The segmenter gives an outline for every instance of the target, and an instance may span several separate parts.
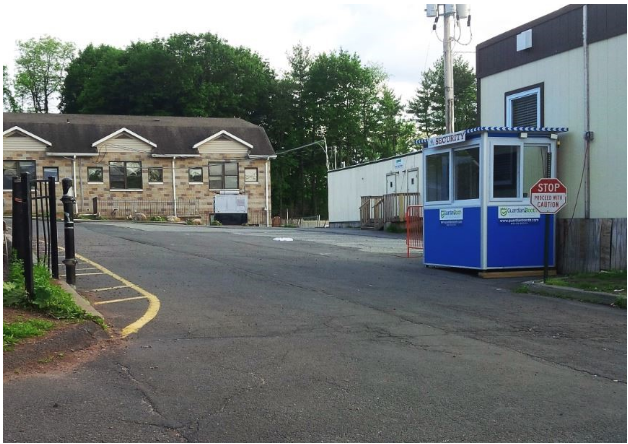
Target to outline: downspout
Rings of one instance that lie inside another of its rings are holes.
[[[589,64],[588,41],[588,12],[586,3],[583,7],[583,44],[584,66],[584,97],[585,119],[584,123],[585,131],[584,137],[585,143],[584,159],[585,165],[585,179],[584,202],[584,213],[585,219],[590,219],[590,213],[591,192],[590,181],[590,143],[592,138],[590,128],[590,102],[589,79]]]
[[[175,162],[176,156],[173,156],[172,161],[172,180],[173,194],[173,198],[174,216],[177,217],[177,208],[176,187],[175,166]]]
[[[270,167],[270,160],[268,159],[266,160],[265,175],[265,199],[266,221],[266,227],[270,227],[270,221],[269,200],[269,178],[268,171]]]
[[[76,164],[77,158],[76,153],[73,157],[72,161],[73,179],[74,196],[75,198],[74,202],[73,207],[74,214],[78,214],[77,207],[77,200],[76,198],[78,194],[78,187],[76,171]]]

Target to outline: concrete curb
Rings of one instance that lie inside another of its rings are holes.
[[[104,316],[93,307],[88,300],[87,300],[80,295],[78,293],[72,286],[61,280],[55,281],[67,292],[71,295],[77,305],[88,313],[104,320]]]
[[[615,304],[616,300],[621,296],[602,292],[588,291],[570,287],[564,287],[544,284],[543,282],[537,281],[528,281],[523,284],[530,292],[541,295],[558,297],[563,298],[609,305]]]

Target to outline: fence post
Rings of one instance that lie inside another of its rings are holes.
[[[55,177],[49,177],[48,182],[48,197],[49,195],[48,204],[49,213],[50,239],[51,263],[51,271],[53,278],[58,279],[59,277],[59,260],[58,247],[57,224],[56,198]]]
[[[31,299],[34,295],[33,263],[32,248],[32,218],[30,182],[28,173],[22,173],[18,183],[16,178],[13,179],[13,189],[14,193],[13,202],[13,208],[14,212],[13,221],[14,236],[16,227],[18,228],[17,235],[18,240],[17,245],[18,258],[23,261],[24,271],[25,287],[26,291]],[[17,189],[17,197],[15,192]]]
[[[76,266],[75,251],[74,232],[73,209],[75,198],[69,193],[72,188],[72,180],[68,178],[64,178],[62,181],[63,196],[60,198],[63,203],[64,217],[64,230],[65,252],[65,258],[63,262],[66,267],[66,282],[71,285],[76,285]]]

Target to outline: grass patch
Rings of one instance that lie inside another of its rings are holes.
[[[597,273],[581,273],[558,277],[552,277],[547,280],[546,284],[551,285],[576,288],[588,291],[595,291],[604,292],[620,296],[626,296],[627,280],[627,275],[626,271],[605,271]]]
[[[78,219],[85,220],[106,220],[105,218],[99,215],[81,214],[77,216]]]
[[[529,288],[525,285],[521,285],[519,286],[513,290],[513,292],[522,294],[526,294],[530,292]]]
[[[33,267],[34,287],[34,294],[30,297],[25,291],[23,263],[14,256],[9,267],[9,281],[3,283],[3,306],[35,309],[38,311],[57,319],[76,320],[92,320],[105,329],[105,324],[101,318],[87,313],[76,304],[71,294],[65,291],[52,280],[50,272],[45,265],[38,264]]]
[[[391,233],[406,233],[407,231],[406,229],[396,224],[391,224],[386,227],[385,231]]]
[[[10,323],[3,323],[3,351],[8,351],[12,349],[14,345],[23,339],[31,337],[42,336],[47,331],[53,328],[54,324],[53,322],[40,319],[32,319],[27,321]]]

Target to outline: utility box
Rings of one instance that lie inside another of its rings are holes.
[[[219,194],[214,197],[214,219],[220,222],[224,225],[239,225],[246,224],[248,220],[248,196],[237,194]]]

